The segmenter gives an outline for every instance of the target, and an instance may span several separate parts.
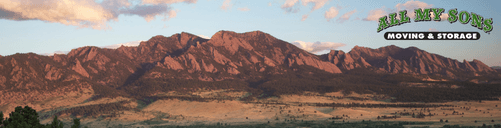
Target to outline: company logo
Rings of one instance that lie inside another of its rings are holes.
[[[477,40],[480,38],[480,34],[477,32],[386,32],[384,35],[385,39],[390,40]],[[462,11],[458,13],[457,9],[452,9],[448,11],[449,16],[447,19],[451,24],[458,21],[462,24],[466,24],[470,23],[472,27],[476,27],[480,30],[482,30],[486,33],[490,33],[493,29],[493,22],[492,18],[484,19],[481,15],[474,13],[469,13],[466,11]],[[397,13],[392,13],[386,16],[379,18],[379,26],[377,30],[378,33],[383,30],[392,27],[411,22],[411,19],[406,15],[408,11],[404,10],[398,13],[401,18],[397,19]],[[431,8],[423,9],[419,8],[414,10],[415,16],[414,22],[418,22],[431,21],[441,21],[440,17],[444,12],[444,8]],[[435,15],[432,17],[430,17],[432,11]]]

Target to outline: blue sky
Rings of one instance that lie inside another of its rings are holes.
[[[501,34],[498,30],[501,22],[501,9],[495,5],[501,5],[501,1],[495,0],[478,1],[462,0],[439,1],[433,0],[412,1],[404,0],[389,1],[341,0],[207,0],[2,0],[0,4],[0,55],[6,56],[11,54],[32,52],[40,54],[46,54],[58,51],[66,52],[72,49],[84,46],[106,46],[129,43],[133,45],[142,40],[147,40],[156,35],[170,36],[176,33],[187,32],[197,35],[211,36],[219,30],[228,30],[238,32],[245,32],[259,30],[318,54],[326,53],[331,49],[342,50],[348,53],[355,45],[374,48],[390,45],[396,45],[404,48],[414,46],[429,52],[456,59],[460,61],[478,59],[490,66],[501,66]],[[431,7],[444,8],[446,13],[451,9],[456,8],[460,11],[473,12],[487,18],[493,18],[493,31],[488,34],[468,24],[441,22],[414,22],[392,27],[377,33],[378,21],[373,19],[402,10],[411,10],[415,8],[429,8]],[[384,39],[383,34],[388,31],[430,31],[428,30],[447,31],[472,31],[481,33],[481,39],[473,41],[389,41]]]

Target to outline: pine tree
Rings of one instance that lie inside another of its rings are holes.
[[[0,111],[0,127],[2,125],[4,120],[3,116],[3,112]]]
[[[71,127],[72,128],[79,128],[80,126],[80,119],[77,118],[73,120],[73,124],[74,123]]]
[[[52,123],[48,125],[46,125],[50,128],[63,128],[63,121],[62,123],[59,119],[58,121],[57,114],[54,118]]]
[[[39,123],[38,114],[36,111],[28,106],[23,107],[19,106],[14,109],[16,110],[9,114],[11,116],[3,121],[2,122],[3,126],[7,128],[10,127],[41,127],[43,126]],[[3,112],[2,114],[2,121],[3,119]]]
[[[58,120],[57,116],[55,116],[52,123],[50,124],[44,125],[40,124],[40,120],[37,118],[39,117],[37,112],[33,109],[28,106],[23,107],[19,106],[17,107],[16,107],[14,111],[9,114],[10,118],[3,118],[3,114],[4,113],[0,112],[0,128],[52,128],[63,128],[63,124],[64,125],[62,121]],[[74,124],[75,128],[79,128],[80,124],[80,119],[74,119]]]

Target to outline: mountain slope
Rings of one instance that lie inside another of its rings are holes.
[[[341,51],[332,51],[327,54],[319,56],[307,52],[291,44],[260,31],[237,33],[229,31],[219,31],[208,40],[185,32],[166,37],[162,36],[155,36],[136,47],[127,47],[123,46],[116,49],[108,49],[89,46],[74,49],[66,55],[43,56],[31,53],[6,56],[0,56],[0,105],[20,100],[29,101],[39,101],[62,95],[71,92],[77,92],[91,88],[97,96],[113,96],[136,97],[149,96],[164,92],[175,91],[187,91],[199,88],[218,89],[237,89],[253,91],[256,96],[262,93],[269,93],[274,95],[296,93],[303,91],[320,91],[325,92],[342,90],[359,90],[363,92],[377,92],[382,85],[391,84],[397,84],[401,82],[416,81],[413,76],[399,74],[428,75],[438,75],[442,77],[463,80],[473,77],[494,74],[496,71],[477,60],[461,62],[438,55],[429,53],[414,47],[402,48],[391,46],[374,49],[356,46],[348,54]],[[362,86],[372,86],[363,90],[358,89]]]
[[[463,60],[463,62],[448,58],[439,55],[426,52],[415,47],[403,48],[392,45],[390,46],[383,47],[376,49],[356,46],[347,54],[341,51],[331,51],[330,53],[323,55],[323,59],[333,63],[345,70],[350,70],[359,67],[372,67],[390,73],[401,73],[420,74],[439,75],[447,78],[458,79],[464,79],[475,76],[489,74],[496,74],[495,70],[489,67],[480,61],[475,59],[470,62]]]
[[[42,92],[47,92],[53,88],[67,87],[82,88],[75,85],[92,86],[97,93],[103,95],[129,95],[119,89],[135,82],[139,79],[167,79],[165,78],[210,81],[219,81],[233,79],[239,79],[244,80],[252,78],[261,79],[267,74],[284,74],[293,70],[289,68],[294,64],[302,66],[310,66],[331,73],[341,73],[340,69],[332,63],[325,62],[316,56],[300,49],[284,41],[275,38],[268,34],[258,31],[243,33],[238,33],[227,31],[219,31],[209,40],[187,33],[175,34],[169,37],[156,36],[147,41],[142,42],[136,47],[120,47],[116,49],[108,49],[89,46],[74,49],[66,55],[43,56],[34,54],[18,54],[4,57],[0,57],[0,88],[2,93],[11,92],[29,92],[36,89]],[[22,100],[17,97],[10,100]]]

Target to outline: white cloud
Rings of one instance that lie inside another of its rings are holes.
[[[315,10],[319,9],[325,5],[328,1],[329,0],[302,0],[302,2],[303,6],[307,6],[309,3],[313,3],[314,6],[312,7],[311,12]]]
[[[329,20],[337,16],[339,12],[339,11],[336,7],[332,7],[327,11],[326,11],[324,15],[328,22],[329,21],[331,21]]]
[[[210,39],[210,37],[203,35],[196,35],[199,37],[206,39]]]
[[[369,11],[369,13],[367,17],[362,20],[366,21],[378,21],[380,17],[386,16],[387,14],[386,10],[385,12],[385,7],[381,7],[383,8],[372,9],[374,10]]]
[[[103,46],[99,47],[101,48],[116,49],[122,46],[122,45],[125,46],[131,47],[132,46],[138,46],[142,40],[138,41],[133,41],[125,43],[113,44],[114,45]],[[54,51],[56,52],[48,53],[42,53],[39,55],[52,56],[55,54],[66,54],[70,52],[71,51]]]
[[[434,6],[432,4],[428,4],[424,2],[419,1],[415,1],[411,0],[412,1],[408,1],[402,4],[400,3],[398,3],[395,7],[397,11],[398,12],[402,10],[407,10],[407,16],[413,19],[415,18],[415,15],[414,10],[419,8],[423,9],[426,8],[430,8]]]
[[[403,10],[404,9],[410,11],[408,10],[412,10],[420,8],[430,8],[434,6],[432,4],[428,4],[424,2],[411,0],[409,1],[408,1],[402,4],[400,3],[399,3],[394,7],[398,10],[397,11]]]
[[[196,3],[197,0],[140,0],[134,5],[127,0],[104,0],[100,3],[97,3],[93,0],[0,0],[0,19],[15,20],[37,20],[68,25],[77,26],[80,28],[87,28],[87,27],[100,30],[103,29],[111,29],[107,24],[108,21],[113,20],[117,21],[119,15],[135,15],[143,17],[147,21],[155,20],[155,16],[162,16],[171,18],[176,16],[174,11],[171,10],[170,4],[182,2],[189,3]]]
[[[0,3],[0,19],[19,20],[39,20],[43,21],[61,23],[61,24],[78,26],[83,27],[91,27],[95,29],[106,29],[106,21],[116,18],[113,13],[107,10],[98,4],[90,0],[78,0],[80,1],[68,0],[63,1],[55,0],[11,0],[2,0]]]
[[[428,31],[433,32],[438,32],[438,30],[434,28],[429,28]]]
[[[130,46],[128,47],[133,46],[137,46],[143,41],[139,40],[141,41],[133,41],[125,43],[116,44],[100,47],[103,48],[116,49],[122,46],[122,45],[125,46]]]
[[[52,53],[42,53],[39,55],[52,56],[56,54],[66,54],[70,52],[68,51],[56,51]]]
[[[433,6],[434,5],[430,4],[424,2],[411,0],[404,3],[399,3],[395,6],[395,10],[385,9],[385,7],[375,9],[370,11],[368,16],[362,20],[369,21],[378,21],[380,17],[387,16],[388,14],[388,12],[392,12],[397,13],[401,11],[402,10],[407,10],[407,16],[413,19],[415,18],[415,14],[414,10],[419,8],[423,9],[428,8],[432,8]],[[445,13],[445,9],[444,12],[440,17],[442,21],[444,21],[448,18],[448,14]],[[432,10],[431,13],[431,18],[434,18],[434,14]],[[397,19],[401,18],[398,15]]]
[[[313,4],[313,7],[312,7],[310,12],[312,12],[323,7],[329,1],[327,0],[301,0],[301,4],[304,6],[308,6],[308,4]],[[280,7],[283,9],[287,12],[290,12],[295,13],[299,11],[299,5],[295,6],[298,2],[299,4],[299,0],[286,0],[282,6]],[[271,3],[269,3],[269,6],[271,6]]]
[[[241,7],[243,8],[238,8],[238,10],[243,11],[249,11],[251,10],[247,7]]]
[[[299,11],[299,8],[293,6],[297,3],[298,3],[299,0],[286,0],[285,3],[280,7],[283,9],[287,12],[297,13],[295,12]]]
[[[174,16],[175,18],[176,13],[174,12],[172,12],[171,7],[165,4],[159,4],[157,5],[138,5],[134,7],[125,9],[121,9],[119,12],[120,14],[129,15],[135,15],[143,17],[147,22],[148,22],[155,19],[155,16],[159,15],[163,15],[165,20],[169,16]]]
[[[220,8],[223,10],[227,10],[231,9],[232,5],[231,4],[231,0],[225,0]]]
[[[440,16],[441,21],[446,21],[449,16],[445,11],[444,9],[444,14],[443,12]],[[433,20],[435,16],[433,11],[432,10],[430,17],[432,21],[433,21]]]
[[[339,48],[340,47],[346,46],[347,45],[342,43],[328,42],[309,42],[299,41],[300,40],[290,43],[304,50],[315,54],[316,53],[326,50],[334,50]]]
[[[145,4],[171,4],[183,2],[188,3],[195,3],[198,1],[196,0],[143,0],[141,1]]]
[[[168,15],[168,19],[173,18],[175,18],[177,15],[177,11],[173,10],[169,11],[170,12],[166,15]]]
[[[336,20],[337,22],[342,23],[347,20],[349,20],[349,19],[351,16],[352,15],[356,12],[356,8],[355,10],[353,10],[344,14]]]
[[[301,21],[305,21],[308,17],[310,15],[306,14],[304,16],[303,14]]]

